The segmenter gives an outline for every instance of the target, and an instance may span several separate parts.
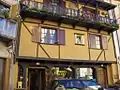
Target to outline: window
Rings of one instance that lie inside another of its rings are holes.
[[[45,43],[54,44],[56,43],[56,30],[52,29],[45,28],[41,28],[41,43]]]
[[[84,35],[82,34],[75,34],[75,44],[80,44],[84,45],[85,44],[84,39]]]
[[[76,68],[76,79],[93,79],[93,70],[90,68]]]
[[[107,49],[108,48],[107,37],[105,36],[96,35],[92,34],[89,34],[89,46],[90,48],[103,49]]]
[[[32,41],[37,43],[48,44],[54,44],[65,45],[65,31],[61,29],[57,29],[42,27],[43,28],[36,26],[32,26]]]
[[[0,17],[0,26],[1,30],[0,28],[0,34],[5,36],[15,38],[16,36],[16,23],[10,21],[5,19],[1,19]]]

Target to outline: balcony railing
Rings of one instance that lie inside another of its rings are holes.
[[[10,20],[0,18],[0,36],[10,39],[14,39],[16,35],[16,23],[9,21]]]
[[[64,8],[57,5],[50,3],[52,4],[44,4],[39,2],[24,0],[25,1],[21,2],[24,7],[24,8],[21,9],[25,10],[25,9],[29,11],[31,11],[29,10],[43,14],[47,14],[49,15],[56,16],[60,17],[65,18],[73,19],[77,21],[83,21],[89,23],[94,23],[99,25],[100,26],[105,26],[105,24],[108,28],[108,26],[114,28],[112,29],[117,28],[118,28],[117,23],[118,22],[114,19],[111,19],[107,17],[105,17],[92,13],[91,13],[88,11],[86,11],[82,9],[77,9],[77,10],[70,8]]]

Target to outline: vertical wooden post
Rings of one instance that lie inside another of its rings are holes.
[[[95,17],[96,21],[100,21],[98,19],[99,14],[98,16],[99,13],[98,10],[98,3],[96,3],[96,16]]]
[[[10,68],[10,61],[11,61],[8,57],[5,61],[5,67],[4,71],[5,69],[4,73],[3,86],[3,90],[8,90],[9,84],[9,80]]]
[[[96,79],[97,83],[98,82],[97,75],[97,67],[94,67],[92,68],[93,72],[93,78]]]
[[[22,63],[21,65],[23,69],[23,88],[26,88],[26,64]]]

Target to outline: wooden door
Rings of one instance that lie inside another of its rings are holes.
[[[107,84],[108,77],[107,76],[107,72],[106,68],[97,68],[97,78],[98,84],[103,85],[101,86],[106,86]]]
[[[28,72],[28,90],[45,90],[45,70],[43,69],[29,69]]]

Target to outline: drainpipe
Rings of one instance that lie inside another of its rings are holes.
[[[15,62],[14,58],[15,60],[15,55],[14,57],[15,51],[16,42],[16,38],[15,36],[15,40],[12,41],[12,46],[11,44],[12,48],[11,46],[9,54],[10,52],[11,55],[11,59],[10,68],[10,72],[9,85],[9,89],[7,90],[14,90],[14,83],[15,85],[14,80],[15,76],[14,78],[15,71],[14,67],[15,65],[14,61]],[[17,24],[16,32],[16,36],[17,36],[18,28],[19,24],[18,26],[19,23],[17,21],[16,25]],[[18,1],[17,3],[18,5],[20,0],[16,0]],[[18,17],[18,16],[17,15],[17,17]]]
[[[11,47],[8,52],[9,52],[9,53],[11,56],[10,69],[9,84],[9,90],[14,90],[13,84],[15,83],[13,82],[14,78],[13,75],[14,77],[14,70],[13,57],[13,45],[11,45]]]

